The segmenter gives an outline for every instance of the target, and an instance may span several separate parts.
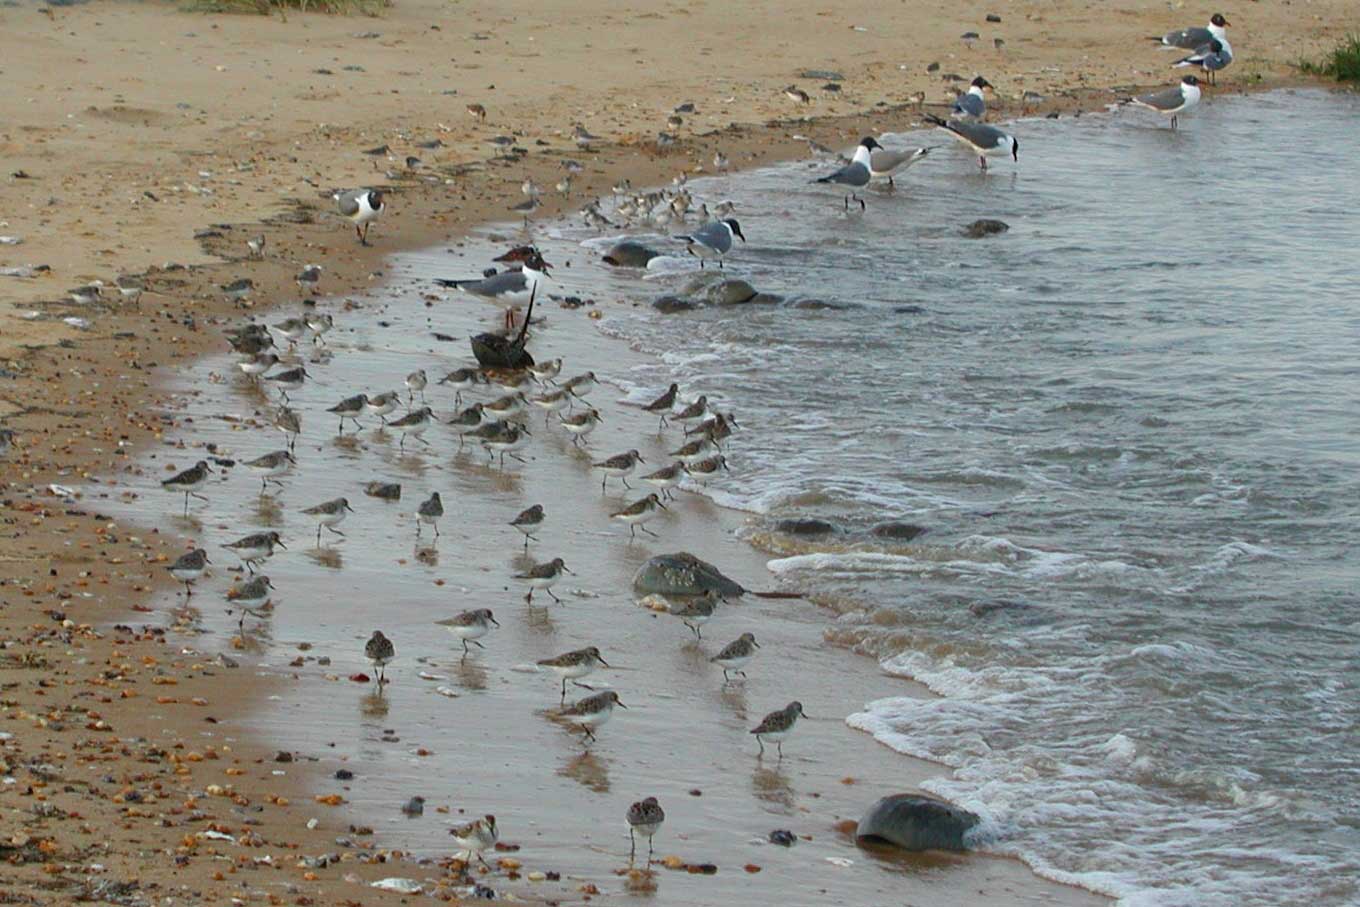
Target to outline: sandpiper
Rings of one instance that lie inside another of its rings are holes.
[[[131,303],[137,302],[146,288],[141,278],[130,275],[121,275],[115,279],[115,285],[122,298]]]
[[[730,436],[735,428],[740,428],[733,413],[724,414],[719,412],[714,412],[698,424],[685,430],[685,436],[699,435],[705,437],[716,444]]]
[[[197,490],[205,484],[209,473],[213,471],[205,460],[200,460],[193,466],[161,482],[162,486],[167,490],[175,492],[183,492],[185,496],[184,512],[187,514],[189,499],[191,495],[204,501],[208,500],[205,496],[198,494]]]
[[[545,426],[552,415],[570,407],[572,400],[571,394],[567,390],[559,389],[551,392],[541,394],[527,398],[527,402],[534,407],[544,410],[545,414]]]
[[[615,706],[627,709],[615,691],[610,690],[598,693],[581,699],[559,711],[560,717],[584,730],[587,740],[595,741],[594,728],[600,727],[611,718]]]
[[[369,398],[364,394],[359,394],[344,399],[339,403],[326,410],[339,416],[339,424],[338,433],[343,434],[343,426],[346,419],[353,421],[357,429],[363,428],[357,417],[366,407]]]
[[[316,264],[309,264],[295,276],[295,282],[303,294],[314,293],[319,283],[322,267]]]
[[[503,430],[490,437],[483,438],[481,443],[493,459],[499,454],[501,467],[504,468],[504,460],[507,455],[520,462],[528,462],[514,452],[527,444],[530,433],[527,427],[504,423],[498,423],[506,426]]]
[[[344,533],[334,527],[344,521],[347,514],[353,512],[346,498],[339,497],[305,509],[301,513],[317,518],[316,544],[320,546],[321,534],[323,528],[336,535],[344,537]]]
[[[305,338],[308,330],[306,319],[302,317],[290,317],[281,322],[274,324],[272,328],[289,343],[290,348],[294,347]]]
[[[249,278],[240,278],[219,286],[229,301],[242,301],[249,297],[254,290],[253,280]]]
[[[700,437],[693,440],[672,451],[667,455],[689,466],[709,457],[716,451],[715,443],[704,437]]]
[[[408,434],[427,446],[430,444],[421,437],[432,421],[432,410],[428,407],[421,407],[390,423],[387,423],[389,427],[400,430],[402,434],[399,449],[404,450],[404,443]]]
[[[522,393],[514,392],[500,397],[484,406],[484,412],[487,417],[496,420],[507,420],[523,412],[526,400]]]
[[[268,328],[261,324],[251,324],[236,331],[228,333],[229,342],[236,353],[245,359],[249,359],[274,347],[275,343],[273,336],[269,333]]]
[[[747,632],[726,646],[716,655],[709,659],[711,663],[719,665],[723,670],[725,683],[729,678],[729,672],[739,674],[745,679],[746,675],[742,669],[754,656],[755,650],[759,648],[752,633]]]
[[[334,324],[333,316],[325,313],[310,313],[304,316],[308,328],[312,333],[313,344],[325,345],[324,334],[332,328]]]
[[[185,584],[187,598],[192,597],[192,585],[202,576],[210,562],[204,549],[198,548],[185,553],[181,556],[167,568],[169,573],[177,580]]]
[[[491,610],[483,608],[474,610],[465,611],[453,617],[435,622],[439,626],[443,627],[462,642],[464,657],[468,654],[468,643],[471,642],[479,648],[484,648],[478,640],[489,633],[492,626],[500,627]]]
[[[368,189],[356,189],[334,194],[339,213],[353,223],[361,245],[367,245],[367,235],[370,225],[384,212],[386,205],[384,195],[380,190]]]
[[[590,133],[583,124],[578,123],[573,127],[572,134],[572,138],[580,149],[588,149],[591,143],[598,139],[598,137]]]
[[[421,816],[424,812],[425,798],[417,795],[410,798],[402,807],[402,813],[409,818],[415,818]]]
[[[547,669],[557,675],[561,680],[561,701],[565,702],[565,692],[568,679],[575,685],[588,689],[593,689],[585,684],[577,683],[578,679],[593,673],[597,665],[609,667],[597,647],[592,646],[575,650],[548,659],[538,660],[537,665]]]
[[[277,531],[267,531],[249,535],[223,546],[233,551],[246,567],[250,573],[254,573],[254,566],[273,555],[275,547],[287,549]]]
[[[678,394],[678,384],[672,383],[666,392],[643,407],[646,411],[658,414],[660,418],[659,429],[665,427],[668,421],[668,416],[672,410]]]
[[[274,425],[285,433],[287,447],[290,451],[295,449],[297,440],[302,429],[301,415],[298,411],[283,405],[277,412],[274,418]]]
[[[255,612],[266,607],[270,601],[270,593],[274,588],[268,576],[261,574],[251,578],[244,583],[235,586],[226,593],[227,601],[241,610],[237,628],[243,628],[245,615],[256,616]]]
[[[795,85],[789,85],[784,90],[785,96],[797,104],[804,105],[809,104],[811,99],[807,92],[799,88]]]
[[[280,487],[284,487],[279,477],[288,473],[297,462],[292,454],[286,450],[281,450],[268,453],[243,464],[248,470],[261,478],[262,485],[261,490],[262,496],[267,490],[268,483],[272,482]]]
[[[563,428],[573,435],[572,443],[579,446],[584,439],[592,432],[599,423],[603,421],[598,411],[592,408],[587,408],[584,412],[561,416],[559,421]]]
[[[463,391],[471,389],[483,380],[480,371],[474,368],[461,368],[447,374],[437,383],[449,386],[455,390],[455,406],[461,405],[461,395]]]
[[[630,861],[634,860],[636,849],[635,835],[646,836],[648,843],[648,860],[650,864],[653,854],[653,837],[665,820],[665,813],[655,797],[648,797],[631,805],[628,810],[626,816],[630,834]]]
[[[530,382],[530,375],[526,369],[491,369],[486,372],[486,376],[489,382],[507,391],[515,392]]]
[[[704,595],[689,597],[678,609],[672,606],[670,613],[679,618],[695,635],[697,639],[702,639],[701,627],[712,618],[716,608],[717,598],[710,592]]]
[[[466,435],[473,433],[482,427],[485,422],[482,403],[476,403],[460,412],[446,423],[456,431],[459,437],[459,447],[463,447],[463,440]]]
[[[263,259],[266,244],[266,236],[263,234],[259,234],[246,240],[250,258]]]
[[[71,300],[79,304],[90,304],[100,300],[102,292],[102,281],[96,281],[89,284],[74,288],[68,291],[68,295]]]
[[[407,375],[404,381],[406,387],[408,391],[408,404],[413,404],[414,394],[419,393],[422,399],[422,403],[426,402],[424,391],[428,383],[426,373],[423,369],[419,369]]]
[[[554,379],[560,374],[562,366],[562,358],[555,358],[550,360],[528,366],[528,371],[540,384],[555,383]]]
[[[524,535],[524,548],[527,552],[529,541],[539,541],[532,533],[542,525],[545,519],[544,507],[540,504],[535,504],[519,513],[509,524]]]
[[[380,631],[375,631],[365,645],[365,655],[378,672],[377,680],[380,686],[385,682],[385,666],[396,657],[393,643]]]
[[[485,121],[487,114],[485,106],[479,103],[471,103],[466,106],[467,113],[480,121]]]
[[[280,361],[278,355],[271,351],[266,351],[257,354],[250,358],[237,363],[238,369],[253,381],[258,381],[260,377]]]
[[[434,534],[437,539],[440,534],[437,521],[445,514],[439,492],[433,492],[430,497],[419,505],[417,511],[417,538],[420,537],[422,524],[428,523],[434,527]]]
[[[400,405],[400,397],[398,391],[386,391],[367,398],[364,408],[367,415],[378,417],[382,423],[386,425],[386,416],[396,410]]]
[[[792,701],[785,708],[767,714],[757,727],[748,732],[756,736],[760,749],[760,755],[764,753],[764,742],[768,740],[776,743],[780,758],[782,758],[782,742],[791,732],[799,717],[807,717],[800,702]]]
[[[621,510],[610,514],[610,518],[630,525],[630,539],[635,538],[636,530],[640,529],[647,534],[660,537],[655,533],[645,528],[645,523],[658,515],[658,511],[667,509],[657,494],[653,493],[630,504]]]
[[[645,463],[638,450],[634,449],[624,453],[612,456],[606,459],[592,464],[595,468],[600,469],[603,474],[601,483],[602,493],[606,488],[607,478],[614,477],[620,478],[625,488],[632,488],[627,481],[627,476],[633,472],[639,463]]]
[[[482,818],[467,824],[450,828],[450,834],[461,849],[467,852],[470,857],[475,856],[487,869],[491,869],[482,856],[482,851],[494,849],[499,837],[495,817],[488,814]]]
[[[688,423],[702,419],[709,412],[708,403],[706,395],[701,395],[698,399],[684,407],[680,412],[674,414],[672,418],[683,423]]]
[[[12,449],[15,441],[18,437],[16,432],[11,429],[0,429],[0,457],[4,457],[8,455]]]
[[[279,390],[282,398],[286,403],[289,399],[288,392],[298,390],[303,386],[305,379],[312,377],[303,366],[298,366],[269,376],[264,379]]]
[[[665,498],[673,500],[674,496],[669,489],[678,486],[684,474],[684,464],[676,460],[670,465],[657,470],[641,477],[641,481],[659,489]]]
[[[584,397],[595,387],[597,380],[594,371],[588,371],[582,374],[575,376],[563,382],[562,387],[576,397]]]
[[[551,591],[551,587],[557,583],[565,573],[572,573],[565,565],[563,559],[559,557],[549,562],[536,564],[524,572],[515,574],[514,578],[524,580],[530,588],[525,597],[526,603],[531,604],[535,589],[545,591],[555,602],[562,603],[560,599]]]
[[[690,475],[698,478],[702,483],[723,471],[729,470],[723,455],[714,455],[685,466],[686,472]]]

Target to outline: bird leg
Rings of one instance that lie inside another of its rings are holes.
[[[650,530],[646,529],[645,525],[639,525],[638,529],[639,528],[645,533],[653,536],[654,537],[660,538],[659,534],[656,533]]]
[[[550,588],[544,591],[552,598],[554,602],[558,603],[562,603],[560,599],[553,593],[552,593]]]
[[[629,830],[630,834],[630,863],[634,860],[635,856],[636,846],[634,831],[631,825]]]

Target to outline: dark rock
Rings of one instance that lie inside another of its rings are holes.
[[[738,278],[724,280],[709,287],[707,293],[709,301],[716,305],[729,305],[745,303],[757,296],[757,291],[746,281]]]
[[[836,527],[828,521],[812,518],[800,518],[798,519],[782,519],[776,525],[776,530],[790,535],[807,536],[825,535],[836,531]]]
[[[997,14],[986,14],[986,21],[990,23],[1000,23],[1002,20],[1001,16]]]
[[[645,268],[652,259],[658,257],[660,253],[641,244],[630,240],[624,240],[611,247],[603,257],[603,262],[616,267]]]
[[[966,850],[969,845],[969,834],[980,822],[978,815],[936,798],[920,794],[897,794],[882,798],[873,804],[859,822],[856,833],[857,839],[891,843],[910,851],[935,850]]]
[[[841,82],[845,80],[843,75],[837,71],[819,70],[810,70],[802,70],[798,75],[799,78],[809,80],[824,81]]]
[[[1028,611],[1033,607],[1026,603],[1010,600],[999,600],[988,602],[975,602],[969,606],[969,611],[976,617],[986,617],[995,613]]]
[[[340,769],[335,772],[334,777],[338,780],[351,780],[354,776],[350,770],[344,769]]]
[[[779,829],[770,832],[768,839],[771,843],[786,847],[792,846],[796,841],[796,837],[791,831]]]
[[[698,306],[694,301],[672,295],[668,295],[659,298],[652,303],[653,308],[660,312],[668,314],[689,311],[694,309]]]
[[[765,292],[757,292],[755,295],[744,301],[747,305],[775,305],[784,303],[784,297],[776,294]]]
[[[368,483],[365,487],[365,494],[384,500],[393,501],[400,500],[401,494],[401,485],[397,483],[387,483],[376,481]]]
[[[897,541],[910,541],[921,535],[927,531],[926,527],[908,523],[898,522],[886,522],[872,526],[871,533],[879,538]]]
[[[278,763],[290,763],[294,761],[293,755],[287,751],[279,751],[274,758],[274,761]]]
[[[903,305],[894,307],[893,312],[899,314],[924,314],[926,310],[923,306],[915,305]]]
[[[962,235],[969,238],[981,238],[991,235],[1003,233],[1009,230],[1009,225],[1002,221],[993,219],[978,219],[962,230]]]
[[[852,307],[845,304],[814,298],[801,298],[795,300],[790,303],[790,307],[803,310],[824,310],[843,311]]]

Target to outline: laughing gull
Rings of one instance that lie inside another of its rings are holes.
[[[527,247],[510,252],[522,263],[518,269],[504,271],[481,279],[435,279],[440,286],[459,289],[472,295],[495,301],[513,304],[529,301],[535,294],[538,285],[546,279],[551,267],[536,249]],[[506,255],[497,260],[511,260]]]
[[[882,150],[882,146],[872,137],[864,137],[856,148],[851,162],[833,173],[816,180],[817,183],[830,183],[851,187],[851,193],[845,197],[845,206],[847,210],[851,199],[859,202],[862,210],[866,207],[863,201],[852,190],[865,187],[871,182],[871,156],[875,149]]]
[[[1221,13],[1214,13],[1207,27],[1192,27],[1170,32],[1163,36],[1150,38],[1165,47],[1189,50],[1199,50],[1215,39],[1223,42],[1227,41],[1226,29],[1229,23]]]
[[[1171,117],[1170,124],[1172,130],[1177,129],[1179,113],[1189,109],[1199,102],[1201,95],[1198,78],[1192,75],[1183,76],[1180,84],[1161,91],[1128,99],[1133,104],[1148,108]]]
[[[352,222],[362,245],[367,245],[367,233],[371,222],[377,219],[385,210],[384,194],[380,190],[368,189],[356,189],[336,193],[333,197],[341,214]]]
[[[870,173],[872,178],[881,178],[886,177],[890,188],[894,188],[893,173],[898,170],[908,168],[928,154],[931,147],[920,147],[915,149],[901,150],[893,150],[882,148],[872,151],[870,157]]]
[[[984,78],[979,76],[973,79],[967,93],[961,95],[956,99],[951,112],[952,118],[980,120],[984,118],[986,107],[984,95],[984,91],[994,87]]]
[[[1215,84],[1217,71],[1225,68],[1232,62],[1233,58],[1231,46],[1224,40],[1213,39],[1209,42],[1208,46],[1175,62],[1174,67],[1196,66],[1209,76],[1209,84]]]
[[[686,242],[688,252],[700,260],[701,270],[704,265],[704,259],[717,258],[722,269],[724,256],[732,249],[734,236],[746,242],[737,219],[728,218],[707,223],[690,234],[676,236],[675,238]]]
[[[956,139],[969,145],[978,156],[981,169],[985,171],[987,167],[987,155],[1011,153],[1014,161],[1018,161],[1018,140],[999,128],[986,124],[953,120],[945,121],[936,116],[927,114],[926,119],[935,125],[952,133]]]

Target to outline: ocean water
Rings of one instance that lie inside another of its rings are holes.
[[[900,136],[898,143],[941,145],[899,180],[896,194],[869,193],[867,215],[846,217],[837,193],[809,182],[829,165],[810,161],[689,184],[708,203],[730,197],[747,237],[726,268],[762,290],[835,307],[784,305],[716,308],[663,317],[643,305],[604,319],[601,329],[649,358],[611,377],[640,401],[675,379],[690,397],[704,392],[738,414],[744,429],[731,446],[732,473],[707,493],[755,515],[748,539],[776,557],[770,569],[831,608],[826,638],[879,658],[885,671],[922,681],[939,696],[868,701],[848,723],[895,749],[949,765],[952,775],[927,787],[986,816],[1002,830],[992,849],[1020,856],[1041,873],[1116,895],[1127,905],[1341,905],[1360,899],[1360,757],[1356,754],[1360,464],[1360,312],[1354,306],[1360,201],[1353,150],[1360,98],[1309,89],[1211,100],[1173,132],[1145,111],[1013,123],[1022,154],[985,174],[940,132]],[[560,279],[566,290],[644,302],[673,288],[694,265],[677,256],[641,277],[581,262]],[[810,540],[776,531],[780,518],[823,517],[839,530]],[[609,243],[572,224],[550,227],[547,247]],[[891,519],[927,530],[909,542],[879,540],[867,530]],[[979,217],[1004,219],[1010,232],[978,241],[959,230]]]

